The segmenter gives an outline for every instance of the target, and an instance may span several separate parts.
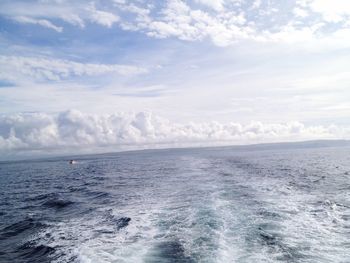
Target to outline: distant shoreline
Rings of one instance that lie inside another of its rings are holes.
[[[72,155],[64,154],[55,154],[43,156],[38,155],[31,157],[26,157],[20,156],[12,158],[14,156],[0,160],[0,164],[3,163],[13,162],[32,161],[50,161],[65,160],[69,161],[70,159],[83,158],[83,159],[94,156],[113,155],[122,154],[145,153],[149,153],[165,151],[192,150],[213,149],[211,150],[230,149],[240,151],[259,151],[264,150],[287,149],[285,150],[294,149],[317,148],[340,147],[345,147],[350,146],[350,140],[333,140],[311,140],[292,142],[286,142],[258,143],[239,145],[216,145],[210,146],[206,145],[200,146],[168,147],[162,147],[134,149],[130,149],[111,151],[100,152],[94,153],[84,153]]]

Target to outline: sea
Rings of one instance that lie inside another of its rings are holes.
[[[142,263],[162,262],[195,263],[233,262],[252,263],[267,262],[350,263],[350,146],[323,147],[317,144],[277,144],[259,146],[149,150],[106,154],[75,156],[73,165],[69,163],[70,157],[65,157],[20,161],[0,162],[0,262],[78,262],[97,263],[101,262]]]

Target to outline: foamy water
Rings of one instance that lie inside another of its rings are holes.
[[[206,149],[167,150],[80,157],[73,166],[63,159],[0,163],[1,203],[0,262],[9,262],[209,262],[350,262],[350,149],[340,147],[336,148],[266,150],[218,148]]]

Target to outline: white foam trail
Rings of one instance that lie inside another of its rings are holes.
[[[124,203],[119,207],[112,205],[103,205],[96,211],[58,223],[54,223],[37,238],[44,245],[54,247],[61,256],[56,262],[68,262],[74,258],[80,262],[91,262],[104,263],[111,262],[134,263],[166,262],[171,259],[185,262],[212,263],[241,262],[304,262],[311,263],[342,262],[344,258],[350,258],[350,251],[346,250],[349,224],[347,220],[350,216],[348,203],[347,185],[339,186],[339,182],[347,182],[348,176],[342,176],[323,166],[322,162],[316,163],[317,157],[307,156],[308,160],[301,160],[307,155],[300,155],[300,160],[291,153],[277,156],[264,151],[260,155],[248,154],[248,159],[241,153],[235,158],[200,157],[195,155],[184,155],[177,159],[174,154],[161,164],[155,163],[149,164],[144,155],[140,158],[142,166],[137,168],[148,175],[141,179],[135,176],[129,181],[125,191],[135,191],[136,198]],[[131,217],[129,225],[118,230],[115,220],[121,217]],[[339,187],[345,190],[337,192]]]

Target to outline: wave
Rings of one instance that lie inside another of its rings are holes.
[[[129,223],[131,220],[131,218],[127,217],[123,217],[116,220],[117,225],[117,229],[119,230],[123,228],[124,228],[129,225]]]
[[[0,233],[0,240],[4,240],[18,235],[24,232],[29,231],[35,231],[45,226],[46,225],[32,218],[27,218],[25,219],[17,222],[3,228]]]
[[[33,242],[27,242],[18,248],[19,252],[17,256],[17,261],[22,260],[27,263],[29,258],[31,262],[36,263],[34,262],[40,263],[51,262],[53,258],[54,252],[55,254],[55,249],[49,246],[43,245],[37,245]]]
[[[53,198],[57,198],[59,196],[58,193],[44,193],[46,194],[42,194],[36,195],[27,199],[29,201],[41,201],[47,199]]]
[[[55,200],[48,200],[41,205],[50,208],[61,209],[66,208],[66,207],[71,205],[75,203],[74,202],[67,200],[53,199]]]
[[[54,192],[50,193],[41,194],[28,198],[27,201],[33,201],[31,202],[40,201],[39,204],[40,206],[49,208],[62,209],[73,204],[74,204],[74,202],[69,200],[66,200],[65,197],[58,193],[52,193]]]
[[[171,241],[167,241],[161,242],[154,247],[153,252],[152,252],[148,255],[146,257],[145,263],[160,262],[170,262],[193,263],[197,262],[190,257],[186,255],[186,252],[184,247],[179,241],[175,240],[169,240]]]

